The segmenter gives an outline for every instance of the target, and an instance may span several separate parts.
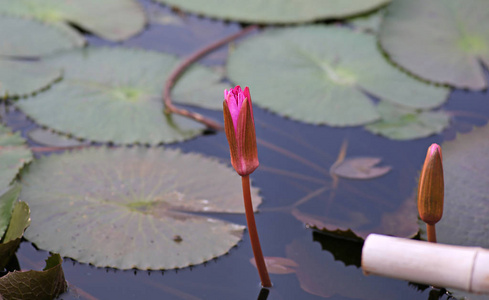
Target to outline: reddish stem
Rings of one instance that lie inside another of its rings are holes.
[[[206,125],[209,128],[220,131],[224,129],[221,124],[212,120],[208,119],[202,115],[182,108],[174,107],[171,97],[171,90],[174,85],[181,74],[193,63],[205,55],[214,50],[258,28],[258,25],[251,25],[234,34],[213,43],[201,49],[194,53],[182,62],[170,75],[165,84],[164,93],[163,97],[165,106],[165,113],[174,113],[191,118]]]
[[[272,286],[266,266],[262,252],[257,231],[254,216],[254,212],[251,198],[249,176],[242,176],[242,184],[244,203],[249,234],[252,247],[257,267],[261,281],[263,287],[270,287]]]
[[[430,224],[426,224],[427,226],[427,238],[429,242],[435,243],[437,242],[436,235],[435,224],[431,225]]]

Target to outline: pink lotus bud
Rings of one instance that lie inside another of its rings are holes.
[[[436,223],[442,218],[444,199],[444,181],[443,177],[442,154],[441,147],[436,144],[432,144],[428,149],[425,161],[421,173],[418,185],[418,209],[421,219],[426,223],[432,225]]]
[[[241,86],[237,86],[233,89],[224,91],[224,98],[223,107],[225,130],[230,149],[231,163],[239,175],[244,176],[251,174],[259,165],[257,150],[256,138],[251,99],[248,86],[242,91]]]

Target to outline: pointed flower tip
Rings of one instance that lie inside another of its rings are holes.
[[[230,148],[231,160],[233,166],[240,176],[250,175],[259,165],[257,152],[256,137],[253,116],[250,93],[248,87],[243,91],[239,85],[232,89],[224,91],[225,98],[223,105],[224,121],[226,134]]]
[[[441,147],[436,144],[432,144],[428,149],[425,161],[421,173],[418,185],[418,209],[421,219],[426,223],[433,225],[437,223],[442,218],[444,199],[444,181],[443,177],[442,154]]]

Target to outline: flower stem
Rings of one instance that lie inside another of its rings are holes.
[[[437,243],[436,234],[435,225],[426,224],[427,226],[427,237],[429,242]]]
[[[257,267],[261,281],[263,287],[270,287],[272,286],[266,266],[262,252],[257,231],[255,221],[250,189],[249,175],[245,175],[247,176],[242,176],[242,184],[244,203],[249,234],[252,247]]]

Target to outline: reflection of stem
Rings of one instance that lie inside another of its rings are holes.
[[[203,124],[212,129],[221,131],[223,129],[222,125],[203,116],[203,115],[180,108],[174,107],[171,97],[171,90],[180,75],[193,63],[208,53],[258,28],[256,25],[252,25],[245,28],[239,32],[217,41],[199,50],[183,61],[170,75],[165,84],[163,98],[165,106],[165,113],[175,113],[195,120]]]
[[[437,242],[436,235],[435,224],[426,224],[427,226],[427,238],[429,242],[435,243]]]
[[[249,175],[245,175],[247,176],[242,176],[242,184],[244,203],[247,222],[250,239],[256,263],[259,274],[261,281],[263,287],[270,287],[272,286],[266,266],[262,252],[257,231],[255,221],[250,189]]]

